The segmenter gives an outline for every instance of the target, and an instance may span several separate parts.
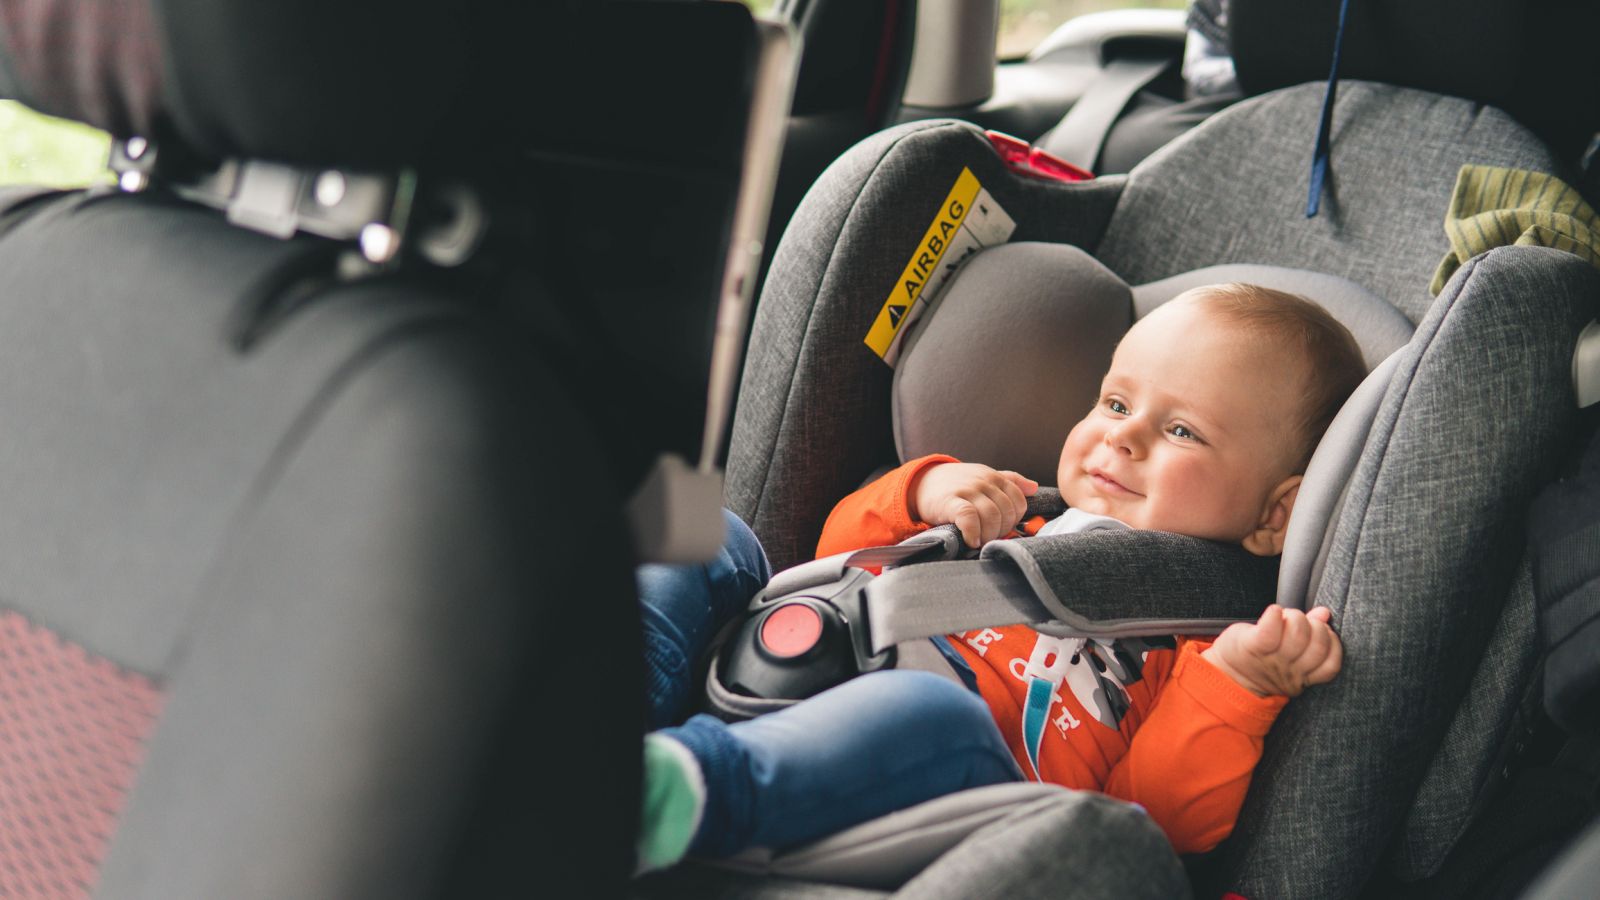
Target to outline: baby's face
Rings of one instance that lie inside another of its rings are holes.
[[[1117,349],[1095,408],[1073,428],[1063,447],[1057,476],[1063,497],[1072,507],[1117,518],[1135,527],[1227,541],[1241,541],[1260,525],[1270,494],[1290,476],[1299,451],[1295,423],[1302,383],[1301,363],[1280,348],[1260,345],[1245,329],[1219,318],[1202,303],[1180,296],[1134,325]]]

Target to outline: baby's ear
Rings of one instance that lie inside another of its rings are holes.
[[[1275,556],[1281,554],[1284,545],[1285,535],[1299,487],[1303,479],[1303,475],[1293,475],[1283,481],[1270,492],[1260,515],[1257,527],[1242,540],[1242,546],[1250,552],[1259,556]]]

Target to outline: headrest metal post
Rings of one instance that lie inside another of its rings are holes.
[[[112,141],[106,166],[116,173],[118,185],[122,191],[129,193],[140,193],[149,186],[159,158],[158,148],[145,137],[133,136],[123,140]]]

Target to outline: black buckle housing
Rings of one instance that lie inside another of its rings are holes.
[[[876,576],[862,569],[849,568],[839,580],[771,596],[764,590],[751,601],[747,617],[736,633],[720,650],[717,671],[720,682],[729,690],[740,695],[771,700],[802,700],[863,673],[893,667],[896,657],[894,647],[872,655],[869,626],[864,611],[864,587]],[[815,613],[821,626],[811,644],[798,652],[792,647],[774,651],[764,633],[773,614],[792,605],[802,605]]]

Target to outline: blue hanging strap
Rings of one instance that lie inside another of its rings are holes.
[[[1055,686],[1050,680],[1035,676],[1030,679],[1024,707],[1023,732],[1024,743],[1035,779],[1043,780],[1039,770],[1039,754],[1042,737],[1055,690]]]
[[[1307,218],[1315,217],[1318,213],[1323,186],[1329,168],[1330,140],[1329,134],[1336,94],[1336,88],[1349,0],[1341,0],[1330,73],[1322,107],[1311,170],[1306,214]]]

